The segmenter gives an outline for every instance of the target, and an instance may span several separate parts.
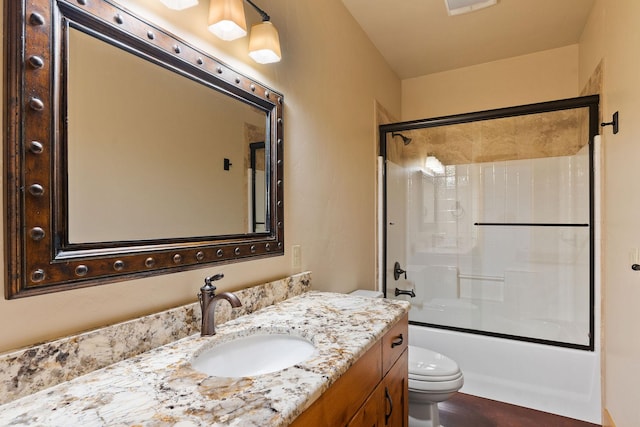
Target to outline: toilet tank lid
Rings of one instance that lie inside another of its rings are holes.
[[[382,292],[369,290],[357,290],[352,292],[351,291],[350,295],[366,297],[375,298],[382,298],[383,296]]]

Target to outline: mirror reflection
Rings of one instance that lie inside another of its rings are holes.
[[[265,111],[210,88],[204,89],[202,84],[97,39],[76,29],[69,30],[68,126],[68,226],[70,243],[82,243],[239,234],[265,231],[265,204],[266,184],[264,174],[267,115]],[[258,155],[258,180],[251,160]],[[251,149],[252,143],[261,142],[263,149],[258,151]]]
[[[252,219],[251,232],[267,232],[266,209],[266,194],[263,190],[267,181],[265,162],[265,142],[256,142],[250,144],[250,165],[251,187],[250,214]]]

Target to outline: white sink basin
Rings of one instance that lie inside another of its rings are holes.
[[[226,377],[243,377],[260,375],[278,371],[294,365],[307,359],[315,352],[315,346],[307,339],[297,336],[279,333],[280,334],[255,334],[244,337],[240,337],[228,342],[221,343],[202,352],[194,357],[191,363],[194,369],[211,376]]]

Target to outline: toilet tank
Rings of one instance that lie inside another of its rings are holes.
[[[376,298],[382,298],[383,296],[382,292],[370,290],[356,290],[352,292],[351,291],[350,295],[365,297]]]

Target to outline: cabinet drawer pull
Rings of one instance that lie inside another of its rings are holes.
[[[388,425],[389,418],[391,417],[393,410],[393,402],[391,396],[387,387],[385,387],[385,397],[387,401],[389,404],[389,411],[387,414],[385,411],[385,425]]]
[[[400,334],[398,337],[393,340],[391,344],[391,348],[394,348],[403,344],[403,334]]]

